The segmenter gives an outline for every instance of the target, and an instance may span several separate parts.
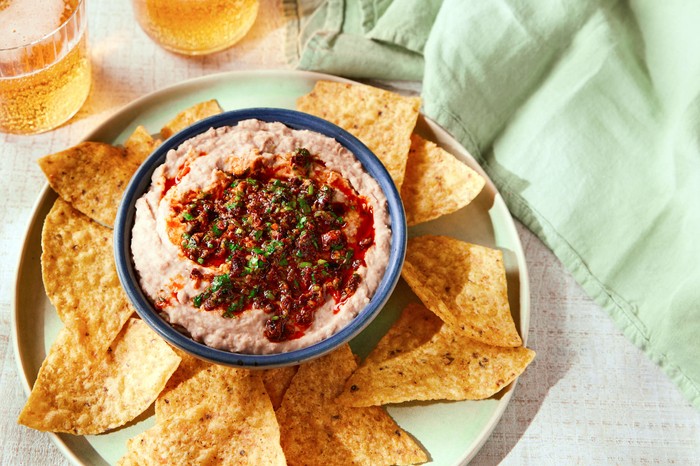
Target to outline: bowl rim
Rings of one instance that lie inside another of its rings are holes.
[[[288,109],[268,107],[256,107],[227,111],[204,119],[178,132],[166,140],[147,157],[130,180],[119,206],[114,228],[114,255],[118,276],[123,288],[138,314],[154,331],[172,345],[196,357],[214,363],[237,367],[256,368],[272,368],[298,364],[320,357],[352,339],[365,329],[379,313],[388,300],[399,279],[406,252],[407,230],[405,214],[399,192],[386,168],[371,150],[352,134],[332,123],[310,114]],[[390,255],[384,275],[369,302],[347,325],[326,339],[308,346],[288,352],[265,354],[236,353],[207,346],[179,332],[159,315],[141,289],[131,257],[131,237],[135,213],[135,203],[150,186],[153,172],[163,163],[168,152],[191,138],[214,128],[233,126],[247,119],[256,119],[267,122],[279,122],[294,130],[310,130],[334,139],[352,153],[367,173],[375,179],[386,197],[391,233]]]

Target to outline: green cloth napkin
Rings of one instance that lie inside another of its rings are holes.
[[[604,306],[629,339],[645,351],[671,377],[696,407],[700,407],[700,99],[700,2],[675,0],[613,1],[549,0],[285,0],[290,19],[289,58],[300,67],[352,77],[423,80],[423,111],[453,134],[477,159],[497,185],[513,214],[535,232],[555,253],[596,301]]]

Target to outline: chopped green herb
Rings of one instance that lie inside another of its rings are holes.
[[[235,313],[243,309],[243,297],[241,297],[238,301],[234,302],[231,303],[226,310],[222,315],[222,316],[226,318],[230,318],[235,317]]]
[[[342,224],[344,223],[344,219],[336,214],[331,210],[329,210],[329,212],[334,218],[338,223]]]
[[[230,278],[228,274],[223,274],[215,277],[212,281],[211,286],[211,290],[215,292],[223,288],[227,287],[231,285]]]
[[[183,212],[182,217],[187,221],[195,220],[194,219],[195,217],[188,212]]]
[[[304,213],[310,213],[311,209],[309,205],[305,199],[300,197],[298,200],[299,205]]]
[[[184,249],[191,250],[197,248],[197,244],[196,240],[189,235],[185,236],[183,233],[183,240],[181,244]]]
[[[258,256],[253,256],[249,259],[248,263],[248,267],[252,268],[250,269],[253,270],[259,268],[259,264],[260,260]]]
[[[271,254],[272,253],[277,249],[283,247],[284,245],[285,244],[278,240],[271,240],[266,246],[266,251]]]

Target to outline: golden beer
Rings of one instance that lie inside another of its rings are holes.
[[[197,55],[210,53],[222,50],[235,44],[248,32],[255,20],[258,10],[258,0],[132,0],[136,17],[143,30],[155,41],[168,50],[188,55]]]
[[[91,72],[86,43],[84,2],[77,0],[63,2],[62,11],[56,21],[59,25],[57,29],[40,39],[33,41],[26,45],[0,49],[0,131],[24,134],[42,132],[56,127],[68,120],[77,112],[87,98],[91,82]],[[38,2],[34,9],[36,15],[43,2]],[[13,0],[21,3],[27,0]],[[3,36],[4,44],[8,39]]]

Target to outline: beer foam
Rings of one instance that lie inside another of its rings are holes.
[[[38,0],[34,1],[22,0],[0,0],[0,50],[22,46],[38,40],[50,33],[60,26],[62,15],[66,7],[65,0]]]

